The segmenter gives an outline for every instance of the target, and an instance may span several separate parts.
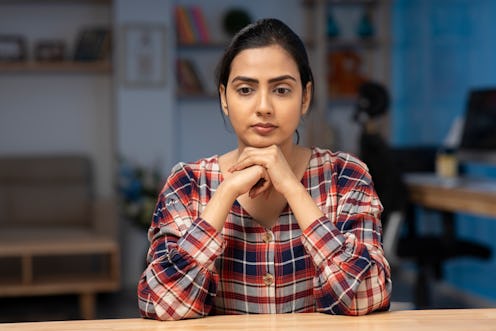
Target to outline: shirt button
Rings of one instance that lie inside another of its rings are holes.
[[[263,280],[266,286],[269,286],[273,284],[274,280],[274,278],[272,274],[268,273],[263,276]]]
[[[265,232],[262,237],[262,238],[265,243],[268,243],[272,241],[273,240],[273,236],[271,232]]]

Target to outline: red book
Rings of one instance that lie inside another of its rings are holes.
[[[175,10],[176,26],[178,39],[180,43],[189,44],[194,43],[196,39],[195,38],[193,30],[192,25],[188,16],[186,8],[182,6],[176,6]]]
[[[196,69],[191,60],[182,58],[177,58],[177,78],[178,88],[180,93],[189,94],[198,94],[204,91],[202,83]]]
[[[198,38],[202,43],[206,43],[210,42],[210,37],[207,24],[202,10],[199,6],[191,6],[190,11],[193,22],[193,24],[197,33]]]

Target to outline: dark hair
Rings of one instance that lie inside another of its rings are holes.
[[[274,45],[278,45],[287,51],[292,57],[296,63],[298,68],[302,85],[304,92],[308,82],[312,82],[311,97],[314,95],[314,81],[307,54],[304,44],[297,34],[283,22],[277,19],[271,18],[261,19],[241,29],[233,38],[227,47],[221,60],[217,68],[217,89],[222,85],[227,86],[233,59],[242,51],[248,49],[264,47]]]

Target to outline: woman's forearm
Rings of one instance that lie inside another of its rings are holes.
[[[301,229],[304,230],[311,224],[318,219],[324,216],[323,212],[319,209],[315,202],[309,194],[306,189],[302,184],[298,182],[294,186],[294,188],[287,190],[285,194],[284,193],[286,199],[294,214]]]
[[[201,214],[200,217],[213,226],[216,230],[220,232],[223,227],[230,209],[236,198],[236,196],[233,191],[228,188],[226,182],[222,182],[219,186],[214,194]]]

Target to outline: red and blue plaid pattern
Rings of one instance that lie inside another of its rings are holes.
[[[194,318],[215,314],[322,312],[331,314],[362,315],[377,310],[388,310],[391,290],[390,268],[382,251],[380,215],[382,208],[365,165],[348,154],[314,148],[308,168],[301,181],[325,215],[302,232],[289,206],[282,212],[276,225],[269,229],[259,225],[237,202],[233,204],[222,232],[218,232],[199,216],[222,180],[217,156],[189,164],[181,163],[176,166],[160,194],[149,232],[150,248],[148,254],[148,265],[138,284],[138,296],[139,308],[143,317],[167,320]]]

